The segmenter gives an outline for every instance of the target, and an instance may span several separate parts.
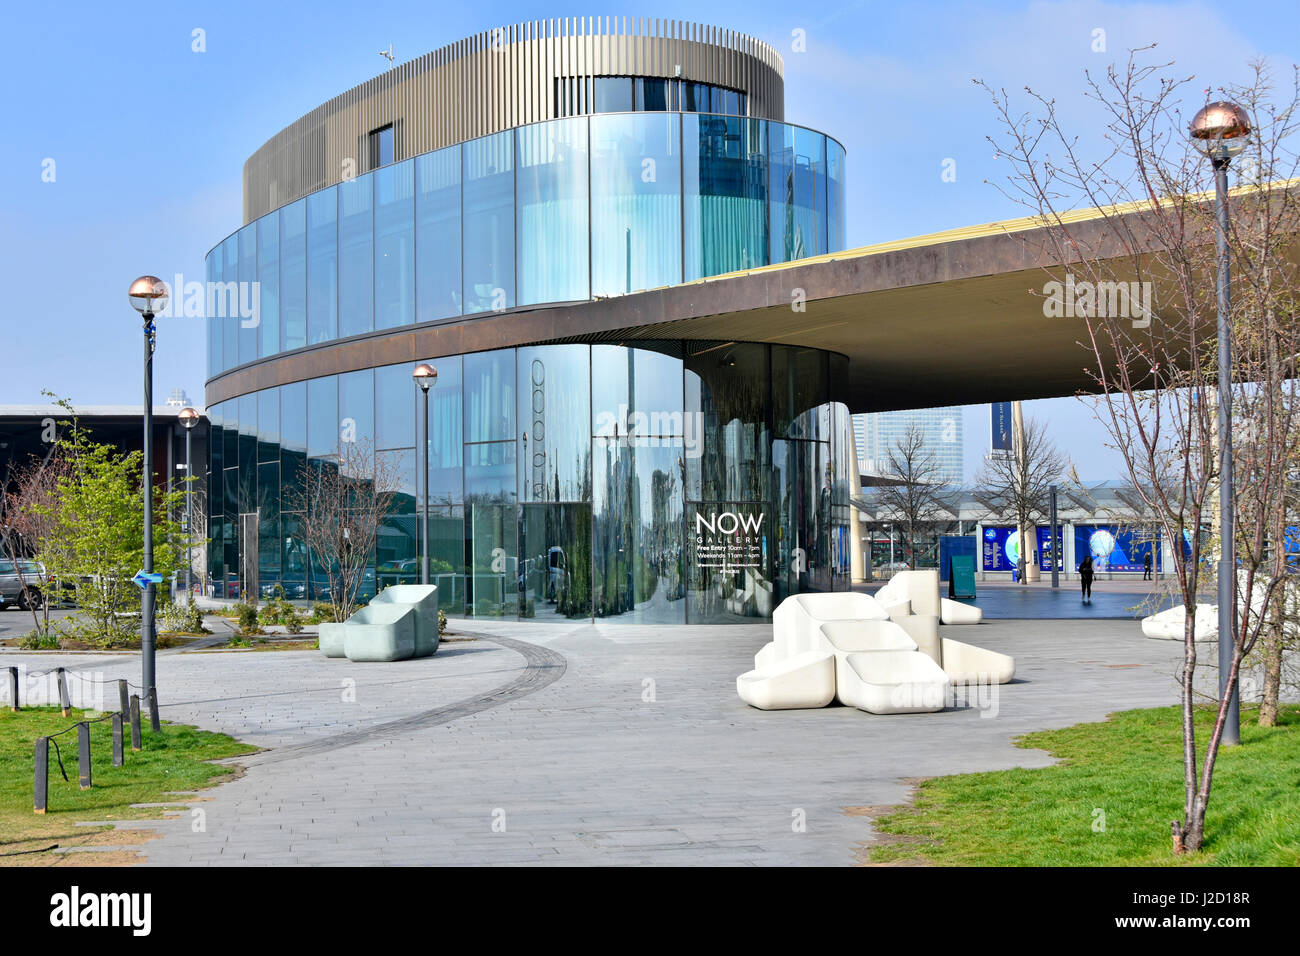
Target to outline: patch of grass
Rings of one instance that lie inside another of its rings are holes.
[[[112,767],[112,721],[91,724],[92,789],[80,791],[76,730],[57,738],[69,780],[63,781],[53,745],[50,749],[48,811],[43,815],[33,813],[33,756],[36,737],[51,735],[77,723],[87,712],[74,709],[71,717],[63,718],[56,707],[33,707],[14,713],[7,709],[0,711],[0,865],[55,865],[63,863],[110,863],[106,854],[57,854],[45,850],[53,844],[64,846],[123,842],[120,834],[74,825],[79,821],[139,819],[157,815],[156,809],[132,808],[131,804],[188,799],[168,796],[168,792],[194,790],[212,785],[236,774],[236,768],[215,765],[206,761],[250,753],[257,749],[225,735],[165,722],[157,734],[149,729],[147,715],[142,722],[142,752],[131,752],[129,724],[125,729],[124,767]]]
[[[913,804],[877,819],[872,826],[885,836],[881,845],[867,848],[872,863],[925,862],[941,865],[999,866],[1300,865],[1300,707],[1284,707],[1277,728],[1259,728],[1254,708],[1241,709],[1242,746],[1220,749],[1207,817],[1205,849],[1179,858],[1171,850],[1170,821],[1183,817],[1183,775],[1179,707],[1127,711],[1111,715],[1108,721],[1028,734],[1016,741],[1018,747],[1044,749],[1062,761],[1055,766],[947,776],[921,782]],[[1202,757],[1214,719],[1208,708],[1197,713],[1197,738]]]

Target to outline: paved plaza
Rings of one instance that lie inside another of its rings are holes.
[[[1111,710],[1173,703],[1179,643],[1143,639],[1134,621],[1009,620],[960,629],[959,637],[1017,657],[1017,681],[937,715],[875,716],[841,706],[812,711],[761,712],[742,705],[733,684],[770,633],[770,626],[660,628],[594,623],[526,623],[453,621],[464,640],[446,642],[433,658],[388,664],[356,664],[310,652],[163,652],[158,663],[163,718],[226,732],[266,750],[238,760],[247,773],[204,794],[205,830],[194,833],[189,815],[146,823],[163,834],[140,848],[149,864],[853,864],[872,835],[869,818],[850,808],[899,803],[907,797],[909,778],[1049,763],[1047,754],[1013,747],[1019,733],[1103,718]],[[41,656],[6,653],[1,660],[41,670],[60,664],[88,677],[139,679],[136,654]]]

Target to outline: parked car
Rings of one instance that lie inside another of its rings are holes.
[[[16,566],[14,560],[0,559],[0,610],[15,606],[25,609],[32,604],[39,606],[44,596],[48,594],[54,600],[59,600],[63,591],[39,562],[28,560],[19,560]]]

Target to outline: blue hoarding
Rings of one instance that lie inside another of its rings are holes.
[[[1075,525],[1075,565],[1081,564],[1085,557],[1091,554],[1095,571],[1101,572],[1142,572],[1145,554],[1153,554],[1154,570],[1161,570],[1161,558],[1158,537],[1148,532],[1137,532],[1112,525]]]
[[[1050,525],[1038,525],[1037,530],[1037,536],[1041,570],[1047,572],[1052,571],[1059,555],[1063,555],[1064,527],[1058,523],[1057,528],[1056,544],[1054,548],[1051,542]],[[1056,570],[1065,570],[1063,565],[1056,565]]]
[[[1016,528],[1008,526],[985,526],[983,530],[981,545],[981,568],[985,571],[1013,571],[1018,567],[1020,548],[1019,535]]]
[[[1011,452],[1013,447],[1012,402],[998,402],[990,404],[991,430],[991,448],[995,451]]]

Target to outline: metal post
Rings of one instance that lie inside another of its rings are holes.
[[[186,573],[185,577],[187,602],[192,599],[193,529],[193,516],[192,499],[193,485],[191,428],[187,426],[185,430],[186,446],[186,508],[187,512],[186,529]]]
[[[1235,554],[1233,457],[1231,423],[1231,342],[1229,321],[1230,287],[1228,236],[1227,179],[1228,157],[1225,153],[1214,158],[1217,221],[1216,244],[1218,263],[1217,289],[1218,359],[1218,435],[1221,452],[1220,483],[1220,552],[1218,570],[1218,642],[1219,694],[1222,701],[1226,690],[1235,650],[1235,587],[1236,567]],[[1240,742],[1239,695],[1234,685],[1225,717],[1222,739],[1223,745],[1235,745]]]
[[[46,814],[48,802],[48,763],[49,737],[38,737],[35,743],[34,766],[34,812],[38,814]]]
[[[117,680],[119,696],[119,712],[125,715],[129,713],[129,698],[128,681],[124,679]]]
[[[7,667],[9,679],[9,687],[11,702],[11,711],[18,712],[20,708],[18,669],[16,666]]]
[[[85,790],[92,788],[92,773],[90,739],[90,723],[82,721],[77,724],[78,742],[78,758],[80,789]]]
[[[113,747],[112,763],[113,767],[120,767],[124,765],[123,713],[114,713],[112,717]]]
[[[152,406],[154,334],[153,312],[144,312],[144,384],[143,433],[143,486],[144,520],[143,569],[146,574],[153,573],[153,475]],[[146,693],[155,686],[155,586],[151,581],[146,583],[142,599],[141,624],[142,680]]]
[[[140,707],[138,695],[131,695],[129,705],[129,713],[131,725],[131,742],[132,750],[137,752],[142,750],[142,739],[140,717]]]
[[[156,687],[151,686],[148,690],[148,703],[150,715],[151,730],[155,732],[160,731],[160,717],[158,711],[157,692]]]
[[[1052,567],[1051,572],[1051,585],[1054,589],[1059,587],[1059,570],[1062,563],[1062,549],[1059,544],[1058,534],[1057,485],[1053,484],[1050,487],[1050,543]]]
[[[422,409],[422,450],[419,481],[422,512],[421,531],[421,585],[428,585],[430,569],[429,556],[429,488],[428,479],[429,457],[429,392],[427,387],[420,386],[423,394]]]
[[[56,671],[56,680],[60,703],[61,713],[64,718],[70,715],[71,706],[67,683],[66,672],[64,668],[60,667]]]

